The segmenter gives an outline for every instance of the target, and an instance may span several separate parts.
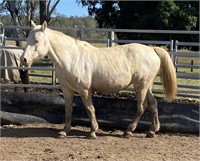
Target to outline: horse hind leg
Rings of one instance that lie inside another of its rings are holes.
[[[152,115],[152,123],[151,127],[148,132],[146,136],[147,137],[154,137],[155,134],[158,130],[159,132],[160,127],[160,123],[159,121],[158,114],[157,101],[153,95],[152,90],[151,92],[151,88],[150,88],[147,93],[147,97],[148,109],[151,113]]]
[[[140,86],[135,86],[136,95],[137,105],[137,111],[135,116],[132,121],[128,126],[127,130],[124,132],[123,136],[127,138],[132,136],[132,133],[136,128],[138,124],[140,119],[147,107],[147,100],[146,96],[148,87],[147,85],[138,85]]]

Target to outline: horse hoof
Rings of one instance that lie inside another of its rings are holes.
[[[90,135],[85,138],[87,139],[94,140],[98,138]]]
[[[133,136],[131,132],[124,132],[124,134],[122,136],[125,138],[131,138]]]
[[[59,133],[57,137],[59,139],[66,138],[67,136],[66,132],[62,131],[60,132]]]
[[[96,139],[97,137],[95,132],[91,132],[89,136],[85,137],[88,139]]]
[[[155,132],[151,131],[149,131],[146,136],[148,138],[153,138],[155,136]]]

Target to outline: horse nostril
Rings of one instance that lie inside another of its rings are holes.
[[[21,57],[20,60],[21,65],[26,66],[24,67],[28,67],[28,62],[26,58]]]

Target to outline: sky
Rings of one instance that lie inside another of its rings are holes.
[[[77,3],[76,4],[76,0],[60,0],[60,1],[57,6],[56,8],[57,12],[64,15],[68,17],[71,16],[88,16],[88,14],[87,7],[82,7],[82,5]],[[53,0],[52,2],[54,2]]]
[[[60,0],[60,1],[57,6],[56,9],[56,11],[62,15],[62,14],[68,17],[73,16],[80,16],[78,17],[84,16],[88,16],[88,14],[87,7],[82,7],[82,5],[77,3],[76,4],[76,0]],[[52,0],[52,3],[55,3],[55,0]],[[0,0],[0,3],[4,2],[2,1],[4,0]]]

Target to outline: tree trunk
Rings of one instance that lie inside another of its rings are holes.
[[[60,1],[61,0],[56,0],[54,4],[53,3],[51,10],[50,8],[51,0],[43,0],[45,1],[40,1],[40,24],[42,24],[45,20],[48,24],[51,19],[51,16],[56,7]]]
[[[43,22],[48,20],[47,13],[47,8],[49,0],[43,0],[45,1],[40,1],[40,24],[43,24]]]
[[[7,1],[8,5],[7,4],[8,10],[9,10],[12,17],[12,21],[14,26],[20,26],[18,14],[18,9],[16,7],[16,1]],[[20,32],[19,28],[13,29],[14,31],[14,37],[17,38],[21,38]],[[20,41],[16,41],[16,45],[18,46],[22,46],[22,43]]]

